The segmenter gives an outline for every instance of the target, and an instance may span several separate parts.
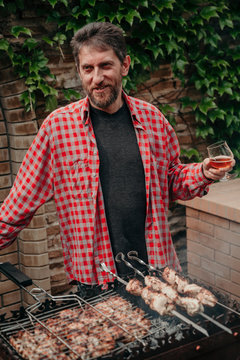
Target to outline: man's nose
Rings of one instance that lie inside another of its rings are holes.
[[[102,82],[104,78],[104,77],[103,73],[101,69],[95,69],[94,73],[93,78],[94,83],[98,84]]]

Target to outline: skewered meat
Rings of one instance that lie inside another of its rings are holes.
[[[155,295],[153,296],[149,306],[150,306],[151,309],[156,311],[161,315],[171,315],[172,310],[176,309],[173,303],[169,303],[169,300],[167,296],[163,294],[159,293],[155,293]]]
[[[217,301],[217,299],[209,290],[202,288],[202,289],[196,296],[197,299],[204,305],[211,306],[209,307],[214,307],[216,305]]]
[[[212,307],[216,305],[217,300],[215,296],[208,290],[196,284],[188,284],[184,289],[184,293],[189,296],[196,297],[203,305],[207,305]]]
[[[143,290],[143,286],[141,282],[138,279],[134,278],[132,279],[131,279],[128,283],[126,287],[126,290],[133,295],[137,296],[141,296],[142,290]]]
[[[201,311],[203,311],[203,307],[198,299],[193,299],[195,298],[188,297],[186,301],[178,295],[178,292],[169,285],[166,284],[156,277],[152,276],[146,276],[145,279],[145,283],[154,290],[160,292],[160,293],[165,295],[175,303],[180,306],[184,308],[190,316],[192,316],[200,312]],[[183,283],[184,285],[186,281],[182,282],[182,278],[179,277],[178,287],[182,290],[184,289]]]
[[[217,300],[215,296],[208,290],[196,284],[189,284],[188,280],[178,275],[175,270],[166,267],[163,272],[162,275],[165,281],[166,281],[174,287],[179,293],[190,296],[190,297],[195,298],[199,301],[204,305],[210,306],[212,307],[216,305]]]
[[[156,311],[161,315],[170,315],[172,310],[175,309],[175,306],[171,299],[169,298],[165,295],[161,293],[159,293],[150,288],[150,287],[147,286],[142,289],[141,296],[144,301],[151,309]]]
[[[149,287],[155,291],[161,292],[162,293],[172,300],[174,302],[176,302],[178,295],[177,291],[174,289],[169,285],[161,281],[161,280],[154,276],[145,276],[145,284]]]
[[[171,285],[175,285],[176,278],[176,274],[175,270],[171,269],[172,268],[165,267],[164,272],[163,270],[162,276],[165,281]]]
[[[177,305],[178,305],[185,308],[187,312],[190,316],[193,316],[204,310],[203,306],[197,299],[189,297],[183,297],[179,296],[177,300]]]

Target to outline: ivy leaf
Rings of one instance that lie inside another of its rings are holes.
[[[223,30],[225,26],[232,28],[233,28],[233,23],[231,19],[225,18],[221,18],[220,16],[219,20],[219,24],[222,31]]]
[[[8,51],[9,47],[9,42],[5,39],[0,39],[0,50],[7,51]]]
[[[211,127],[205,126],[203,126],[196,129],[196,136],[205,139],[210,135],[214,135],[214,129]]]
[[[129,13],[125,16],[125,20],[131,25],[133,24],[134,17],[136,17],[140,19],[141,21],[141,16],[139,12],[133,9],[131,9],[127,12]]]
[[[208,111],[212,108],[215,108],[216,106],[215,102],[210,98],[208,97],[204,97],[206,98],[203,98],[198,106],[200,110],[203,114],[207,115]]]
[[[31,30],[25,27],[19,26],[13,26],[11,30],[11,34],[15,37],[16,37],[17,39],[20,34],[21,33],[28,34],[26,35],[32,36],[31,34]]]
[[[200,14],[205,20],[209,21],[210,18],[215,17],[219,17],[218,13],[217,12],[217,7],[215,6],[208,6],[204,7],[201,11]]]
[[[175,64],[176,67],[179,71],[184,72],[185,68],[187,64],[187,61],[183,59],[178,59]]]
[[[42,40],[44,41],[52,47],[54,45],[54,41],[49,38],[44,36],[43,38],[42,36]]]
[[[156,21],[153,19],[148,19],[147,21],[150,26],[154,32],[156,25]]]
[[[223,84],[219,87],[218,91],[221,96],[225,93],[231,95],[233,94],[232,87],[234,86],[229,82],[223,82]]]
[[[37,46],[38,42],[34,39],[33,38],[29,38],[25,40],[23,44],[23,47],[27,47],[29,51],[33,49]]]
[[[201,60],[197,62],[196,61],[195,66],[196,68],[198,73],[201,77],[205,77],[206,73],[206,66],[204,62],[204,61]]]
[[[212,123],[213,123],[218,119],[224,120],[226,115],[226,112],[223,110],[218,108],[214,108],[216,109],[213,109],[208,112],[208,116]]]
[[[200,162],[200,156],[199,152],[195,149],[193,148],[189,148],[191,149],[181,149],[181,156],[183,156],[189,159],[189,160],[193,158],[193,159],[197,159],[194,161],[199,162]]]
[[[47,96],[46,99],[45,105],[46,111],[52,112],[52,111],[56,109],[58,104],[57,99],[58,98],[54,95],[49,95],[51,96]]]
[[[73,99],[79,99],[81,98],[81,94],[78,92],[72,89],[62,89],[62,91],[64,95],[65,98],[69,101],[71,101]]]
[[[48,0],[49,4],[54,8],[56,4],[58,1],[59,0]]]
[[[68,1],[66,0],[60,0],[65,6],[66,8],[68,5]]]
[[[180,100],[182,104],[182,108],[184,109],[188,107],[190,107],[194,110],[196,110],[198,103],[198,102],[193,100],[188,97],[184,97],[180,99]]]
[[[60,33],[58,32],[53,38],[53,40],[57,42],[57,43],[61,45],[65,43],[64,42],[66,39],[66,35],[62,33]]]
[[[178,46],[176,42],[174,41],[176,40],[171,40],[167,42],[166,42],[165,46],[166,46],[168,54],[171,54],[173,50],[179,51],[178,50]]]
[[[4,7],[4,5],[3,0],[0,0],[0,6]]]

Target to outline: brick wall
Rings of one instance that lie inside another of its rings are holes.
[[[186,206],[187,245],[188,274],[206,283],[237,300],[240,301],[240,206],[239,202],[240,190],[239,192],[240,178],[226,183],[219,183],[212,185],[209,194],[201,199],[196,199],[186,202],[179,202]]]
[[[35,111],[26,112],[20,100],[21,93],[26,89],[24,79],[20,79],[9,62],[8,57],[0,60],[0,204],[8,194],[23,158],[39,129],[46,115],[43,98],[38,102]],[[5,250],[0,252],[0,262],[9,261],[19,267],[34,280],[34,282],[53,294],[61,293],[73,289],[67,282],[64,270],[58,223],[53,199],[38,210],[28,227],[21,232],[16,242]],[[171,68],[168,64],[163,64],[156,73],[152,74],[151,79],[139,87],[137,93],[133,95],[151,102],[156,105],[163,104],[168,104],[174,107],[177,134],[183,148],[196,147],[201,151],[203,142],[194,138],[194,117],[185,108],[183,112],[177,99],[188,92],[182,89],[179,82],[173,76]],[[56,52],[51,49],[46,50],[50,58],[49,67],[56,77],[55,88],[70,88],[79,91],[81,88],[71,53],[70,48],[64,47],[64,59]],[[16,286],[0,274],[0,313],[8,311],[18,307],[20,300],[24,304],[33,302],[30,296],[20,292]],[[5,36],[9,36],[8,26],[18,25],[29,27],[35,36],[48,34],[52,25],[46,23],[45,19],[39,18],[33,10],[23,12],[21,18],[14,15],[7,21]],[[173,235],[185,228],[184,210],[177,206],[172,206],[169,215],[170,228]],[[59,97],[59,107],[66,103]],[[20,44],[23,40],[20,36],[17,40]]]

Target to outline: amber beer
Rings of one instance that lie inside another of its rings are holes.
[[[232,157],[228,156],[225,156],[221,155],[213,158],[210,158],[210,165],[215,168],[218,169],[222,168],[226,168],[230,166],[232,161]]]

